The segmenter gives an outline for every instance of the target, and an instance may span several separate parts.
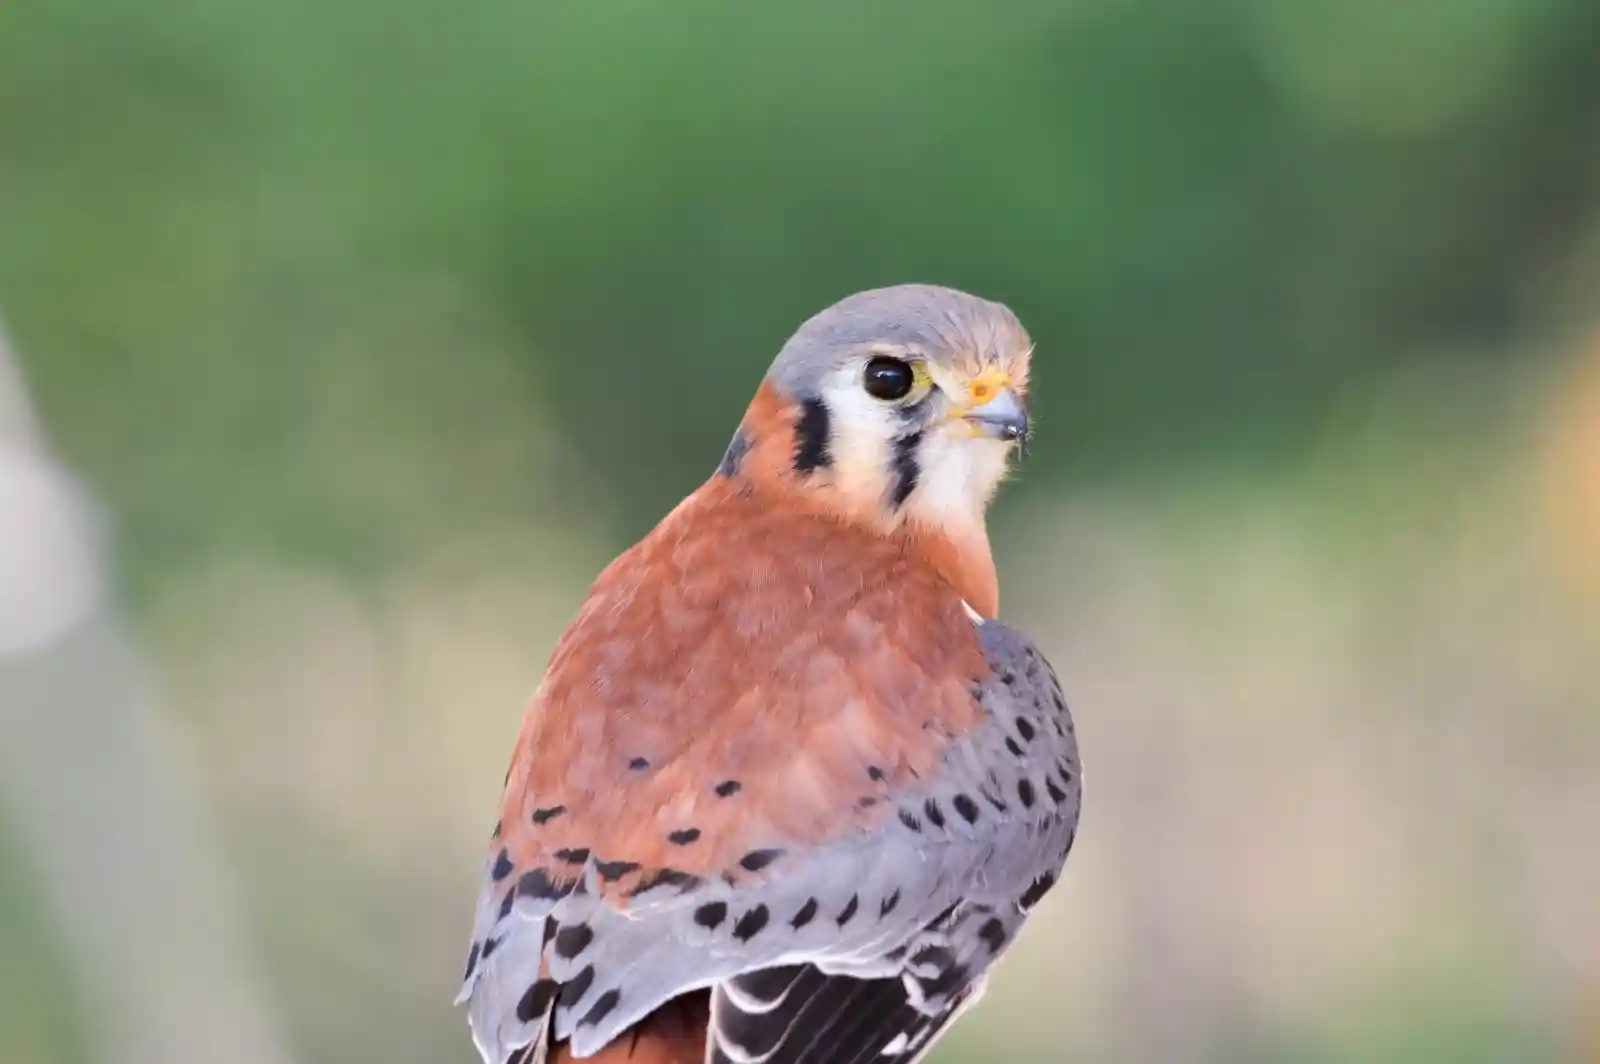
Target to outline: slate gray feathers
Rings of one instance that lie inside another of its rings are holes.
[[[599,897],[606,871],[588,854],[574,853],[571,883],[540,881],[500,902],[490,858],[477,914],[474,954],[458,1000],[468,1001],[473,1036],[486,1060],[498,1064],[531,1047],[527,1064],[539,1064],[549,1039],[569,1040],[575,1057],[590,1055],[668,1000],[692,990],[713,987],[711,1059],[740,1064],[838,1064],[856,1060],[904,1064],[920,1059],[957,1012],[977,999],[987,973],[1013,941],[1028,912],[1056,880],[1077,832],[1081,782],[1073,724],[1055,673],[1025,638],[996,621],[979,622],[977,635],[995,676],[972,687],[986,718],[975,731],[949,743],[937,772],[891,797],[894,812],[879,827],[810,851],[753,857],[766,878],[737,888],[720,879],[661,881],[629,898],[625,912]]]

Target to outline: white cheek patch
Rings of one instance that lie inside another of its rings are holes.
[[[939,414],[924,428],[915,453],[915,486],[899,510],[891,510],[893,495],[905,472],[896,468],[896,444],[909,431],[901,409],[870,396],[861,385],[859,363],[851,362],[834,370],[821,381],[821,392],[829,412],[829,448],[832,484],[846,497],[866,508],[883,508],[883,515],[893,523],[908,519],[940,528],[982,532],[984,510],[1006,473],[1010,444],[971,434],[964,425],[943,420]]]
[[[889,460],[899,428],[894,408],[870,396],[861,385],[859,365],[848,364],[832,372],[823,382],[823,393],[831,416],[829,449],[832,460],[834,482],[841,492],[852,498],[864,501],[885,498],[889,487]]]

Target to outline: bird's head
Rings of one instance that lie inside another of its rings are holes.
[[[856,293],[807,320],[779,352],[724,464],[737,467],[746,453],[772,452],[760,471],[781,476],[800,490],[817,493],[850,513],[891,526],[907,523],[960,527],[981,524],[984,509],[1030,434],[1025,400],[1032,343],[1015,315],[1005,306],[951,289],[926,285],[907,285]]]
[[[807,320],[779,351],[718,472],[791,493],[816,508],[893,533],[936,536],[988,557],[983,514],[1013,459],[1028,441],[1029,423],[1025,402],[1032,345],[1025,330],[1009,308],[959,291],[928,285],[906,285],[855,293]]]

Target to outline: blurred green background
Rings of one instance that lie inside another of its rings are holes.
[[[1589,0],[1289,0],[847,3],[12,0],[0,5],[0,309],[43,436],[108,521],[111,589],[39,640],[0,642],[0,813],[0,1056],[7,1064],[160,1061],[473,1061],[455,992],[484,841],[522,704],[592,575],[711,471],[769,359],[800,320],[851,290],[912,280],[951,284],[1011,304],[1035,336],[1038,447],[994,513],[1006,613],[1056,661],[1075,705],[1089,778],[1083,830],[1066,881],[938,1061],[1600,1061],[1600,7]],[[61,543],[23,491],[0,493],[0,547],[31,559]],[[66,598],[43,584],[0,601],[25,619]],[[129,673],[149,695],[149,711],[120,708]],[[132,634],[126,657],[94,633],[100,623]]]

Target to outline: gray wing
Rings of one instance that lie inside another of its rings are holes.
[[[1080,807],[1081,775],[1073,724],[1055,671],[1023,636],[996,622],[979,623],[979,637],[996,678],[975,691],[990,720],[968,739],[951,746],[937,776],[897,799],[896,819],[874,842],[903,867],[901,893],[920,888],[928,893],[913,917],[896,923],[896,945],[876,958],[893,966],[889,973],[867,978],[865,967],[851,971],[822,956],[805,965],[749,971],[719,985],[713,993],[712,1061],[716,1064],[911,1064],[924,1056],[953,1020],[980,997],[986,976],[1013,940],[1031,909],[1055,883],[1075,836]],[[928,908],[942,906],[924,923]]]
[[[498,945],[493,957],[478,960],[462,988],[476,1040],[487,1062],[500,1064],[530,1046],[532,1061],[549,1040],[568,1040],[575,1057],[589,1056],[666,1002],[694,990],[712,988],[708,1060],[725,1064],[908,1064],[921,1058],[954,1018],[980,996],[985,977],[1014,939],[1029,911],[1055,883],[1075,836],[1080,807],[1080,766],[1072,721],[1055,672],[1026,638],[996,621],[977,621],[978,636],[994,676],[973,689],[988,718],[976,730],[949,744],[935,773],[893,796],[894,812],[881,826],[787,860],[780,873],[754,886],[734,887],[720,879],[661,884],[620,911],[596,898],[593,869],[561,898],[519,897],[505,912],[480,911],[480,938]]]

